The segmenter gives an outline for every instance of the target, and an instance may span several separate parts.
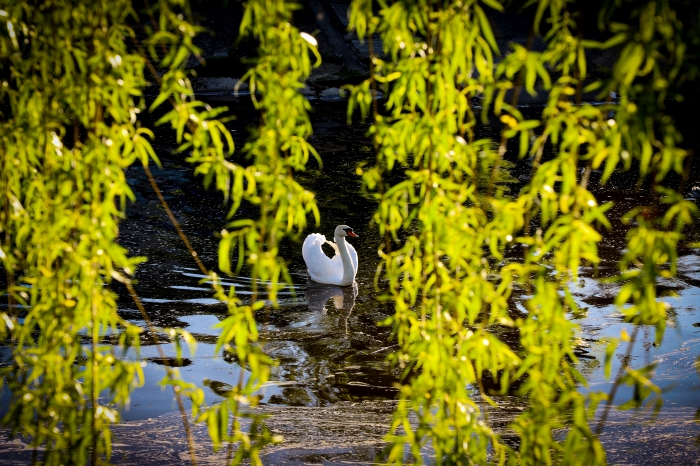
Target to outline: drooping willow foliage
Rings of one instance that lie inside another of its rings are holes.
[[[318,223],[319,214],[313,193],[306,190],[294,179],[295,171],[303,170],[310,155],[318,156],[306,139],[312,132],[307,112],[310,106],[300,91],[314,64],[309,56],[314,56],[320,65],[315,38],[291,26],[292,14],[298,7],[295,3],[264,0],[253,0],[246,3],[240,34],[253,37],[259,41],[259,56],[255,64],[242,79],[248,80],[254,105],[261,113],[261,122],[243,149],[254,163],[249,166],[233,168],[238,176],[229,188],[234,199],[231,216],[243,199],[259,208],[259,218],[237,220],[230,223],[231,232],[224,230],[219,252],[219,269],[231,273],[230,256],[237,249],[238,271],[246,263],[252,280],[253,294],[250,304],[241,306],[231,290],[228,298],[231,316],[220,324],[222,330],[217,343],[217,351],[223,346],[235,352],[242,366],[251,371],[246,387],[239,384],[226,402],[210,408],[204,417],[208,417],[210,434],[216,446],[222,441],[229,442],[229,453],[234,443],[241,442],[233,461],[237,463],[248,457],[259,464],[258,450],[266,444],[278,440],[263,428],[264,435],[250,436],[243,431],[238,420],[241,405],[255,405],[257,400],[253,394],[267,378],[271,361],[255,343],[258,339],[254,312],[270,302],[275,302],[280,285],[291,282],[284,258],[278,255],[280,242],[284,237],[296,239],[306,226],[307,216],[312,213]],[[228,435],[229,411],[235,415],[231,429],[236,435]],[[260,428],[256,423],[250,431],[257,432]],[[262,291],[258,284],[264,284]]]
[[[602,2],[597,12],[605,42],[586,39],[582,32],[582,11],[591,12],[591,2],[544,0],[525,3],[533,12],[532,34],[542,33],[547,47],[538,53],[528,45],[511,44],[510,50],[498,50],[488,15],[504,9],[501,2],[490,0],[372,2],[353,0],[350,23],[360,37],[383,41],[384,57],[371,56],[372,76],[353,90],[349,110],[372,115],[371,133],[377,150],[376,165],[363,171],[364,185],[380,203],[374,217],[380,231],[394,238],[383,245],[380,277],[389,281],[388,298],[397,304],[391,321],[400,349],[390,358],[411,376],[403,385],[390,436],[389,462],[424,462],[422,448],[430,440],[439,464],[483,464],[490,461],[523,464],[602,464],[606,457],[592,427],[594,408],[608,393],[578,393],[577,386],[585,382],[578,370],[572,344],[575,326],[567,316],[577,309],[570,292],[582,266],[598,264],[599,229],[610,226],[605,214],[612,204],[600,204],[587,186],[592,170],[602,169],[604,183],[614,170],[637,168],[641,180],[649,179],[656,194],[655,204],[636,208],[624,217],[637,223],[630,231],[618,278],[624,283],[616,302],[629,322],[657,326],[656,341],[662,339],[667,306],[657,299],[655,283],[659,277],[674,276],[677,245],[697,212],[695,204],[660,184],[671,171],[683,175],[688,153],[679,147],[680,137],[664,107],[666,98],[679,99],[681,84],[696,77],[696,66],[686,58],[686,50],[697,42],[685,32],[675,5],[687,12],[688,2],[624,2],[625,23],[614,23],[620,2]],[[511,424],[519,439],[517,451],[502,442],[489,427],[478,399],[492,403],[482,384],[487,375],[506,394],[514,381],[518,381],[516,392],[528,399],[528,408]],[[519,147],[519,157],[531,157],[532,177],[523,191],[508,196],[496,181],[508,147]],[[587,79],[587,50],[619,48],[619,57],[605,80]],[[548,100],[538,119],[528,121],[516,106],[521,86],[529,93],[548,92]],[[648,367],[635,371],[626,366],[618,382],[634,384],[640,405],[652,391]],[[475,131],[480,116],[491,112],[503,122],[500,140],[478,139]],[[512,318],[506,302],[515,288],[529,291],[526,317]],[[383,112],[371,107],[371,97],[377,86],[386,93]],[[581,104],[583,85],[607,105]],[[504,328],[518,329],[518,352],[502,337]],[[385,174],[399,169],[406,175],[402,181],[387,186]],[[524,249],[524,256],[505,253],[516,244]],[[543,161],[544,147],[549,146],[554,155]],[[617,103],[608,98],[611,90],[621,96]]]
[[[351,8],[351,27],[366,40],[383,42],[384,56],[371,56],[369,80],[353,88],[348,110],[371,116],[376,165],[363,168],[364,185],[378,202],[375,221],[385,239],[379,273],[397,310],[391,320],[400,349],[390,357],[406,374],[388,438],[390,463],[423,463],[422,449],[429,441],[440,464],[542,463],[600,464],[606,462],[592,414],[608,393],[582,394],[572,343],[575,327],[568,317],[575,304],[569,293],[582,265],[599,263],[597,248],[610,204],[600,204],[588,187],[592,170],[602,170],[603,182],[616,170],[635,169],[654,193],[652,203],[625,214],[632,225],[620,267],[621,291],[616,302],[630,323],[657,326],[657,340],[662,339],[667,308],[656,296],[656,279],[674,275],[678,244],[698,209],[662,183],[670,172],[684,174],[688,156],[664,102],[682,97],[685,84],[697,78],[698,9],[691,1],[598,2],[596,34],[589,38],[582,19],[595,2],[533,0],[517,6],[495,0],[354,2]],[[168,107],[158,124],[171,126],[195,171],[227,197],[231,218],[243,201],[260,208],[255,218],[232,221],[222,233],[218,269],[228,274],[245,264],[255,285],[253,299],[244,304],[198,261],[218,298],[227,303],[230,316],[221,323],[217,350],[226,347],[250,373],[224,403],[205,408],[201,388],[181,380],[176,368],[168,368],[165,381],[180,399],[190,399],[195,420],[206,422],[216,447],[228,442],[231,462],[258,461],[260,448],[276,440],[255,417],[252,430],[241,428],[242,405],[255,405],[254,390],[267,380],[270,361],[259,344],[254,312],[274,299],[288,276],[278,245],[285,238],[298,238],[310,216],[320,217],[313,196],[293,179],[312,154],[308,104],[299,91],[318,58],[313,38],[292,26],[296,3],[282,0],[246,1],[240,32],[259,43],[259,57],[246,76],[261,122],[243,149],[251,165],[232,163],[233,141],[224,124],[226,108],[212,108],[194,97],[186,68],[199,51],[192,41],[198,31],[186,0],[164,0],[135,6],[128,0],[57,2],[5,1],[0,6],[0,259],[7,276],[7,306],[0,311],[0,344],[12,348],[12,362],[0,372],[13,397],[4,423],[32,438],[37,460],[47,464],[93,464],[110,461],[110,428],[133,388],[144,380],[140,364],[124,357],[130,348],[139,349],[141,330],[118,317],[113,287],[126,285],[138,303],[129,280],[142,258],[131,258],[118,243],[118,223],[132,194],[123,171],[134,163],[159,163],[150,143],[153,133],[138,120],[142,112]],[[484,419],[485,379],[496,382],[505,394],[513,384],[530,406],[511,425],[520,442],[507,445]],[[523,7],[534,35],[542,34],[547,48],[533,52],[532,41],[499,51],[489,17],[505,7]],[[532,177],[523,190],[512,194],[500,183],[508,149],[531,159]],[[587,51],[613,48],[619,55],[609,74],[597,81],[588,75]],[[527,120],[517,106],[519,92],[547,92],[548,102],[537,119]],[[624,367],[616,382],[634,384],[641,404],[652,386],[647,370]],[[478,139],[479,118],[492,115],[503,124],[499,140]],[[515,288],[529,293],[525,317],[513,317],[508,302]],[[193,338],[182,329],[165,329],[176,346]],[[597,92],[604,105],[581,104],[582,92]],[[152,103],[143,96],[148,88],[158,90]],[[517,346],[503,337],[517,329]]]
[[[201,29],[193,24],[187,1],[164,0],[137,12],[130,1],[36,2],[13,1],[0,8],[0,74],[0,120],[2,171],[0,202],[1,260],[7,275],[8,307],[1,312],[0,341],[12,348],[12,362],[1,373],[13,397],[5,421],[17,433],[30,436],[37,453],[36,460],[48,464],[96,464],[110,459],[111,445],[110,426],[120,418],[115,406],[127,404],[131,389],[144,382],[140,361],[130,362],[123,358],[129,348],[139,349],[141,329],[118,317],[114,293],[108,285],[115,280],[126,283],[152,332],[156,333],[128,280],[143,258],[130,258],[116,240],[126,201],[134,198],[123,171],[137,160],[145,166],[158,161],[149,141],[153,136],[151,129],[142,126],[137,115],[147,109],[143,93],[149,84],[159,91],[149,110],[167,105],[171,107],[156,124],[169,124],[198,174],[224,194],[232,217],[243,200],[261,207],[258,218],[233,222],[222,234],[219,269],[230,273],[231,250],[237,248],[239,268],[245,261],[255,283],[269,283],[245,305],[221,285],[217,273],[207,271],[193,250],[193,257],[207,275],[217,297],[228,304],[230,316],[222,322],[217,348],[229,347],[249,372],[224,403],[203,410],[203,390],[182,380],[176,368],[168,367],[165,383],[172,386],[182,412],[193,464],[194,448],[182,398],[190,399],[195,420],[207,422],[214,445],[229,442],[229,459],[239,462],[246,457],[259,464],[258,451],[263,444],[277,440],[254,419],[254,435],[241,428],[239,406],[256,404],[252,395],[267,378],[270,359],[260,350],[253,312],[269,300],[275,300],[280,281],[288,280],[284,259],[277,255],[279,241],[304,229],[309,212],[319,219],[313,196],[294,181],[293,175],[315,153],[304,139],[311,134],[306,102],[298,91],[311,71],[315,41],[289,24],[296,5],[290,2],[248,2],[240,33],[254,36],[260,43],[260,58],[247,77],[251,86],[264,92],[255,102],[263,115],[261,126],[244,149],[252,158],[251,166],[240,166],[227,159],[234,150],[233,140],[221,117],[226,108],[214,108],[194,98],[186,69],[188,58],[200,55],[192,40]],[[180,329],[163,329],[180,350],[180,340],[195,343],[190,334]],[[109,334],[119,337],[104,344]]]
[[[7,420],[19,431],[32,436],[37,444],[47,447],[42,460],[48,463],[88,463],[91,450],[96,456],[110,452],[109,426],[117,420],[116,410],[96,400],[103,390],[111,390],[111,403],[125,403],[133,386],[143,380],[140,364],[120,359],[120,352],[139,343],[138,329],[121,320],[116,312],[115,295],[106,285],[121,274],[132,274],[141,258],[129,258],[116,241],[117,225],[127,199],[133,196],[124,176],[124,169],[139,159],[144,164],[154,155],[147,141],[152,132],[136,125],[141,89],[145,84],[142,58],[129,53],[122,37],[131,35],[125,23],[131,9],[130,2],[100,2],[46,7],[20,2],[3,5],[1,42],[2,64],[0,92],[2,115],[0,123],[2,168],[1,196],[2,260],[7,275],[9,307],[2,311],[1,339],[13,347],[12,365],[3,368],[2,375],[13,395]],[[118,349],[103,343],[103,338],[110,330],[121,335]]]

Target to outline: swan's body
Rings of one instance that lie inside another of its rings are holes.
[[[346,236],[358,237],[351,228],[345,225],[339,225],[335,230],[334,237],[335,243],[326,240],[325,236],[317,233],[307,236],[302,247],[302,252],[311,280],[319,283],[343,286],[350,286],[354,283],[358,265],[358,255],[352,245],[346,242]],[[335,254],[331,260],[323,251],[322,246],[325,242],[335,249]]]

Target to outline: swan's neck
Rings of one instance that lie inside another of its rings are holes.
[[[334,239],[337,245],[341,258],[343,266],[343,277],[340,286],[349,286],[353,284],[355,279],[355,270],[347,248],[347,246],[345,238],[336,236]]]

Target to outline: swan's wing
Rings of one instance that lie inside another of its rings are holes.
[[[340,254],[339,251],[338,247],[335,242],[327,241],[326,239],[325,243],[329,245],[333,248],[335,252],[334,256]]]
[[[337,283],[341,281],[343,273],[342,262],[340,256],[336,255],[332,261],[322,250],[322,244],[326,242],[325,236],[315,233],[308,236],[305,240],[302,247],[302,254],[306,264],[311,279],[319,283]]]

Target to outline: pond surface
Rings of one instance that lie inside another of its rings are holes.
[[[309,282],[299,243],[288,242],[281,247],[281,254],[287,259],[294,286],[281,291],[277,308],[266,308],[257,315],[264,350],[280,363],[272,370],[271,382],[262,390],[263,402],[297,406],[317,406],[345,400],[393,399],[397,376],[384,361],[390,348],[389,329],[376,326],[393,313],[391,306],[376,303],[373,283],[379,239],[370,223],[374,205],[361,194],[360,177],[354,173],[357,165],[372,158],[373,154],[364,135],[367,126],[350,127],[346,124],[344,104],[339,102],[314,113],[315,133],[311,141],[321,154],[324,165],[321,170],[315,161],[309,162],[309,170],[299,176],[301,183],[317,193],[323,223],[308,230],[324,234],[330,239],[335,226],[343,223],[353,226],[361,238],[351,240],[361,259],[355,290]],[[220,400],[227,387],[238,383],[240,369],[231,355],[216,359],[212,353],[217,333],[212,327],[227,316],[225,306],[213,299],[210,291],[160,206],[141,168],[133,167],[127,173],[129,182],[137,193],[137,203],[128,207],[128,217],[120,226],[120,242],[134,254],[150,258],[138,269],[136,289],[155,325],[162,327],[180,326],[193,333],[199,344],[196,355],[188,358],[182,374],[204,386],[208,403]],[[218,232],[225,227],[224,209],[219,196],[202,188],[201,180],[192,178],[189,167],[168,152],[175,144],[159,137],[157,143],[163,167],[152,171],[171,208],[206,266],[214,267],[217,263]],[[135,420],[151,417],[158,408],[164,413],[174,410],[171,392],[160,389],[155,382],[136,390],[125,418]],[[120,314],[136,325],[144,326],[141,316],[128,295],[120,293]],[[249,119],[237,112],[238,119],[232,125],[238,148],[247,138],[247,125],[255,124],[255,113]],[[250,280],[243,276],[228,279],[244,302],[251,293]],[[148,362],[146,371],[163,374],[163,367]],[[243,216],[255,213],[243,206],[237,215]]]
[[[382,418],[383,426],[367,445],[351,447],[363,453],[352,461],[371,461],[380,443],[396,392],[393,386],[400,374],[385,362],[386,355],[395,348],[388,328],[377,325],[393,314],[391,303],[378,303],[373,283],[380,237],[371,221],[375,204],[363,195],[356,167],[361,162],[373,162],[373,150],[365,135],[367,125],[347,126],[344,103],[317,102],[312,116],[314,135],[310,140],[323,159],[322,169],[312,160],[307,171],[297,176],[301,183],[316,194],[321,214],[321,225],[309,227],[307,233],[324,233],[329,240],[336,225],[348,224],[361,236],[350,240],[360,256],[356,289],[317,285],[309,282],[299,242],[286,242],[279,251],[287,261],[295,285],[280,292],[279,307],[262,309],[257,316],[263,349],[278,362],[261,394],[264,412],[276,413],[283,419],[301,416],[314,426],[314,415],[304,410],[312,407],[334,409],[348,417],[351,411],[369,420]],[[120,228],[120,242],[134,255],[149,257],[138,269],[136,290],[156,327],[182,327],[194,335],[199,345],[194,356],[186,353],[180,369],[185,379],[204,388],[207,404],[221,401],[246,373],[229,353],[215,354],[216,324],[226,317],[226,307],[215,300],[153,192],[141,167],[131,167],[126,174],[138,200],[129,206]],[[700,405],[700,382],[696,371],[700,345],[700,255],[696,249],[682,249],[678,278],[660,283],[660,289],[677,294],[665,299],[671,306],[665,339],[657,346],[653,328],[642,327],[627,363],[634,367],[657,362],[655,381],[663,388],[664,413],[683,413],[689,420]],[[614,274],[627,227],[615,223],[599,247],[603,261],[597,270],[582,268],[580,282],[571,288],[584,313],[571,318],[581,326],[578,337],[581,370],[590,384],[580,390],[609,390],[611,384],[604,377],[603,364],[607,338],[619,336],[621,329],[633,332],[612,304],[620,286],[601,280]],[[217,233],[225,227],[225,208],[216,192],[204,190],[181,155],[169,153],[177,145],[165,131],[158,135],[154,145],[164,167],[151,170],[189,240],[208,268],[217,266]],[[177,409],[170,389],[162,389],[158,382],[164,375],[163,361],[154,347],[145,342],[141,352],[146,378],[145,386],[135,390],[122,418],[150,430],[155,422],[180,422],[171,413]],[[609,214],[614,217],[645,200],[633,188],[636,176],[617,178],[595,191],[600,203],[611,200],[617,205]],[[248,135],[247,127],[255,124],[257,115],[247,104],[231,103],[238,120],[230,124],[239,149]],[[115,283],[121,315],[135,325],[146,326],[128,294]],[[227,278],[243,301],[251,292],[251,284],[244,271],[240,277]],[[520,182],[511,185],[514,191],[522,186],[530,169],[526,162],[515,162],[511,175]],[[277,426],[286,436],[299,435],[299,444],[316,442],[311,437]],[[612,373],[616,374],[627,347],[618,347]],[[631,398],[630,389],[621,387],[614,402],[621,403]],[[498,397],[502,406],[516,406],[521,402],[515,397]],[[521,310],[527,296],[515,294],[512,303]],[[483,127],[481,136],[494,135],[498,128]],[[237,216],[254,215],[254,211],[243,206]],[[288,464],[279,456],[272,456],[269,464]],[[503,426],[513,416],[511,412],[502,420]],[[328,445],[325,451],[338,453]]]

